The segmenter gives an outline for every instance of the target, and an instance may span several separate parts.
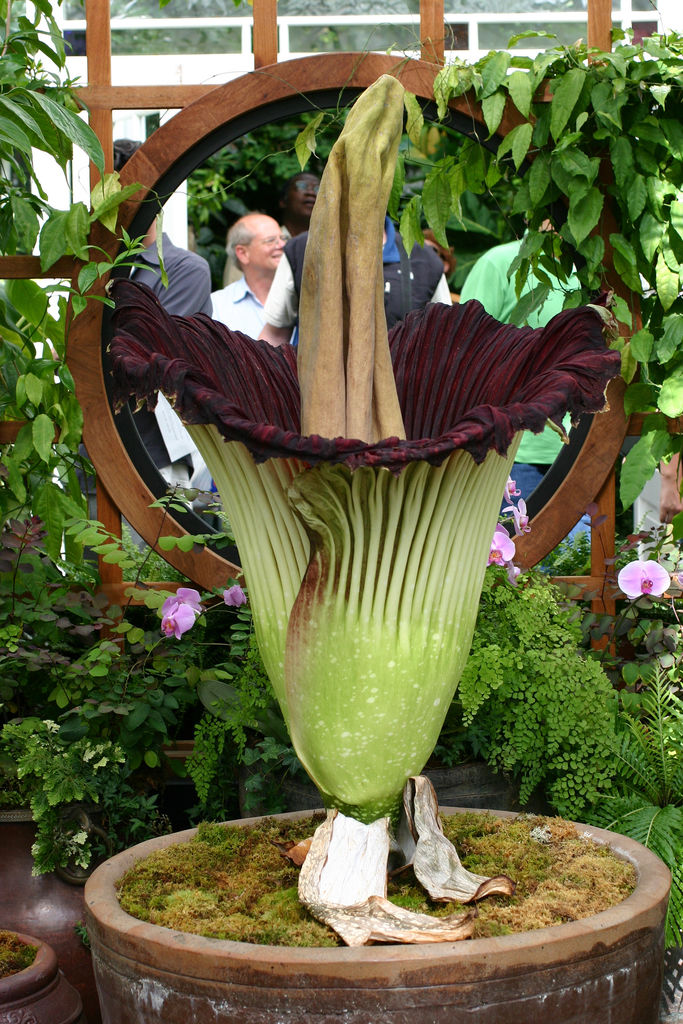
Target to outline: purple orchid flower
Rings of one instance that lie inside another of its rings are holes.
[[[175,594],[167,598],[162,605],[162,613],[161,630],[167,636],[174,636],[177,640],[194,625],[196,619],[202,611],[199,592],[194,589],[180,587]]]
[[[510,562],[514,558],[515,552],[515,545],[506,530],[502,525],[497,525],[495,529],[490,548],[487,564],[503,566]]]
[[[245,604],[247,600],[246,594],[242,588],[236,584],[225,590],[223,594],[224,603],[230,607],[239,607]]]
[[[627,597],[633,600],[643,596],[660,597],[665,593],[671,582],[671,578],[667,570],[654,560],[641,561],[637,559],[627,564],[618,574],[618,586]]]
[[[526,504],[524,500],[520,498],[516,504],[509,505],[503,508],[503,513],[511,513],[515,524],[515,536],[521,536],[531,530]]]

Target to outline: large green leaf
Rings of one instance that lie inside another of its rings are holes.
[[[83,150],[102,175],[104,171],[104,160],[101,145],[96,135],[85,121],[72,111],[57,103],[48,96],[43,94],[40,101],[45,111],[51,118],[60,131],[73,143]]]
[[[533,93],[532,86],[532,77],[528,72],[518,71],[514,71],[507,78],[507,87],[514,103],[517,108],[524,117],[528,117],[530,112]]]
[[[578,100],[586,80],[586,72],[580,68],[574,68],[562,76],[554,85],[550,119],[550,131],[553,138],[557,141],[566,126]]]
[[[513,160],[516,170],[519,170],[529,150],[531,143],[533,131],[533,125],[526,123],[517,126],[508,133],[498,149],[498,157],[504,155],[507,151],[511,151]]]
[[[669,445],[669,436],[665,430],[656,430],[642,435],[633,447],[627,454],[622,465],[620,479],[620,498],[625,509],[630,507],[642,491],[644,486],[652,477]],[[681,381],[680,398],[683,403],[683,377]]]
[[[581,243],[597,225],[603,208],[604,196],[597,187],[592,187],[578,200],[570,196],[570,208],[568,216],[568,224],[577,245]]]
[[[424,183],[422,194],[422,201],[423,211],[428,224],[434,232],[437,239],[441,245],[448,247],[449,243],[445,229],[450,214],[451,198],[450,180],[443,168],[437,167],[434,171],[430,172]]]
[[[656,284],[657,294],[664,310],[668,310],[672,306],[678,295],[679,291],[679,274],[668,267],[666,261],[662,252],[660,252],[657,259],[656,268]]]
[[[482,114],[490,135],[494,135],[500,125],[505,107],[506,97],[505,93],[501,89],[485,98],[482,102]]]
[[[69,211],[62,211],[54,210],[41,228],[39,242],[41,266],[43,270],[48,269],[68,251],[67,232],[66,227],[69,215]]]
[[[683,414],[683,371],[679,371],[669,376],[663,383],[661,388],[658,402],[658,406],[661,412],[670,417],[677,417]]]

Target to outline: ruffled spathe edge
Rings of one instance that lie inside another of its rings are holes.
[[[115,402],[120,406],[132,396],[153,406],[158,391],[164,392],[186,424],[213,423],[226,440],[243,442],[257,461],[294,456],[313,466],[322,462],[386,467],[395,471],[418,459],[438,466],[453,449],[466,449],[479,464],[491,448],[504,455],[518,430],[541,431],[548,420],[559,424],[567,411],[575,422],[581,415],[602,410],[606,385],[620,370],[620,353],[607,349],[603,334],[605,314],[591,305],[561,312],[543,329],[520,328],[502,324],[488,315],[477,301],[451,306],[437,303],[410,314],[392,330],[389,339],[398,395],[408,439],[387,438],[369,445],[357,439],[304,436],[299,433],[299,387],[296,372],[296,353],[289,345],[276,348],[233,331],[204,315],[188,318],[169,316],[148,288],[127,280],[117,280],[110,289],[116,301],[111,347]]]

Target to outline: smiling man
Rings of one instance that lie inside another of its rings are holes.
[[[284,249],[285,239],[279,224],[271,217],[258,213],[248,213],[233,224],[228,233],[226,247],[229,259],[233,259],[242,272],[242,276],[227,286],[211,294],[212,317],[230,328],[244,333],[253,338],[257,338],[265,322],[263,307]]]

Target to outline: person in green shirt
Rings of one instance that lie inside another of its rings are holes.
[[[518,254],[523,240],[519,239],[492,247],[479,258],[468,275],[460,293],[460,303],[473,299],[479,300],[487,312],[503,323],[508,323],[513,310],[519,301],[515,289],[515,274],[508,278],[508,269]],[[523,499],[527,498],[540,482],[561,449],[562,441],[556,431],[547,426],[540,434],[526,432],[523,436],[511,474]],[[572,275],[565,284],[550,291],[543,303],[529,314],[524,324],[534,328],[545,326],[551,318],[562,310],[567,293],[579,287],[578,279]],[[540,284],[532,274],[522,290],[520,298]]]

